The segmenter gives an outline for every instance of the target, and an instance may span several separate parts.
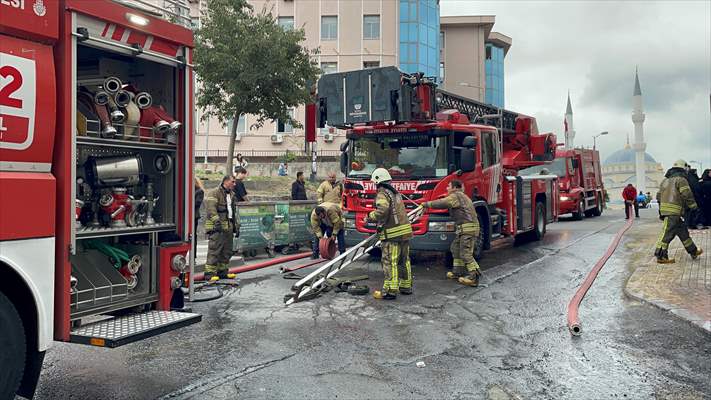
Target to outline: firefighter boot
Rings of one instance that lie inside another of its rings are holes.
[[[399,290],[400,294],[406,295],[410,295],[413,294],[413,289],[410,287],[400,287]]]
[[[668,256],[668,251],[664,249],[658,249],[659,251],[655,254],[657,258],[657,263],[660,264],[670,264],[675,263],[675,259],[669,259]]]
[[[471,271],[465,276],[460,277],[458,280],[459,283],[468,286],[474,287],[478,286],[481,275],[480,271],[477,269],[478,270]]]
[[[694,254],[690,254],[690,255],[692,259],[697,259],[702,253],[703,255],[703,250],[701,248],[697,248]]]
[[[388,292],[384,290],[377,290],[373,292],[373,296],[375,299],[382,300],[392,300],[396,299],[396,295]]]
[[[446,275],[447,279],[450,279],[457,280],[462,277],[464,276],[464,274],[460,272],[456,271],[448,271]]]

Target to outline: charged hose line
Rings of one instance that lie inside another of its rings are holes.
[[[567,323],[569,330],[573,336],[578,336],[582,334],[582,327],[578,315],[578,309],[584,297],[602,268],[617,248],[624,234],[633,224],[633,220],[631,217],[617,233],[606,251],[597,262],[589,273],[568,304],[567,313]]]

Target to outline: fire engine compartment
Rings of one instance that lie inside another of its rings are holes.
[[[76,49],[76,102],[73,107],[77,122],[73,129],[74,147],[75,208],[72,213],[75,220],[74,253],[71,257],[70,306],[71,319],[75,320],[93,315],[152,303],[158,301],[160,250],[161,243],[181,241],[178,229],[179,168],[183,168],[177,149],[185,139],[185,125],[175,119],[179,105],[177,67],[136,57],[131,57],[100,48],[79,44]]]

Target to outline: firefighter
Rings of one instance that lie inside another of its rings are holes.
[[[318,204],[326,202],[332,203],[337,205],[340,207],[341,202],[341,198],[343,191],[343,187],[341,183],[336,180],[336,173],[332,171],[328,173],[328,179],[320,184],[317,190],[317,200]]]
[[[667,172],[657,195],[660,209],[660,217],[663,221],[663,227],[658,239],[655,252],[659,264],[675,263],[674,259],[668,259],[668,245],[677,235],[682,242],[687,252],[695,259],[702,254],[702,249],[697,248],[690,236],[686,225],[682,218],[685,210],[696,210],[697,206],[687,180],[686,164],[684,160],[678,160]]]
[[[344,232],[344,223],[342,211],[338,205],[331,203],[322,203],[312,211],[310,221],[313,232],[316,237],[312,245],[312,258],[315,259],[319,258],[319,240],[325,236],[333,240],[337,239],[339,253],[342,254],[346,251]]]
[[[207,259],[205,267],[205,280],[215,281],[222,278],[233,278],[237,275],[228,273],[229,262],[233,252],[233,236],[238,229],[236,199],[233,189],[235,185],[235,179],[231,176],[224,176],[221,185],[209,192],[205,200],[206,206],[206,214],[205,231],[209,239]]]
[[[476,212],[471,199],[463,193],[463,186],[461,181],[454,179],[447,185],[448,196],[439,200],[421,203],[423,208],[448,209],[456,225],[456,236],[450,247],[453,258],[453,270],[447,273],[447,278],[456,280],[460,283],[467,286],[478,286],[481,275],[479,266],[474,257],[476,241],[480,233],[480,228]]]
[[[409,254],[409,242],[413,232],[400,194],[390,184],[392,179],[388,171],[383,168],[377,168],[372,174],[371,180],[378,186],[375,201],[376,209],[368,214],[365,218],[366,222],[375,222],[381,243],[381,261],[384,273],[384,283],[381,291],[374,291],[373,295],[375,299],[395,300],[398,292],[405,295],[412,294],[412,275]]]

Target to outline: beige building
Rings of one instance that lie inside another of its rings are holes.
[[[486,101],[487,87],[491,86],[492,77],[500,77],[501,89],[503,93],[503,71],[489,71],[486,63],[498,65],[492,62],[495,55],[490,49],[495,48],[501,49],[505,57],[512,44],[512,38],[497,32],[492,32],[495,21],[495,16],[442,16],[440,20],[440,52],[441,56],[440,75],[443,82],[442,89],[462,96],[481,101]]]
[[[267,7],[277,16],[279,24],[288,29],[293,27],[304,28],[306,35],[305,47],[320,50],[316,61],[324,73],[397,65],[404,70],[422,67],[422,55],[432,56],[427,65],[432,64],[431,73],[436,74],[437,61],[441,62],[440,74],[445,73],[445,89],[480,100],[485,100],[487,77],[485,71],[487,41],[498,41],[507,51],[512,39],[491,31],[495,18],[491,16],[475,17],[439,17],[438,0],[250,0],[256,11]],[[248,129],[257,117],[243,115],[238,122],[238,141],[234,153],[241,153],[247,157],[274,157],[288,151],[304,154],[304,131],[278,121],[265,123],[260,129]],[[222,162],[227,155],[230,125],[224,126],[214,119],[207,121],[198,121],[196,129],[196,158],[198,162],[209,161]],[[320,155],[336,157],[341,142],[345,140],[344,133],[332,128],[319,129],[316,148]],[[207,3],[203,0],[195,0],[191,5],[191,15],[194,25],[199,24],[199,10]],[[305,119],[304,106],[293,110],[295,118],[303,123]],[[408,12],[407,17],[399,14],[404,10]],[[441,52],[437,49],[443,42],[444,46]],[[401,49],[409,53],[401,57]]]

